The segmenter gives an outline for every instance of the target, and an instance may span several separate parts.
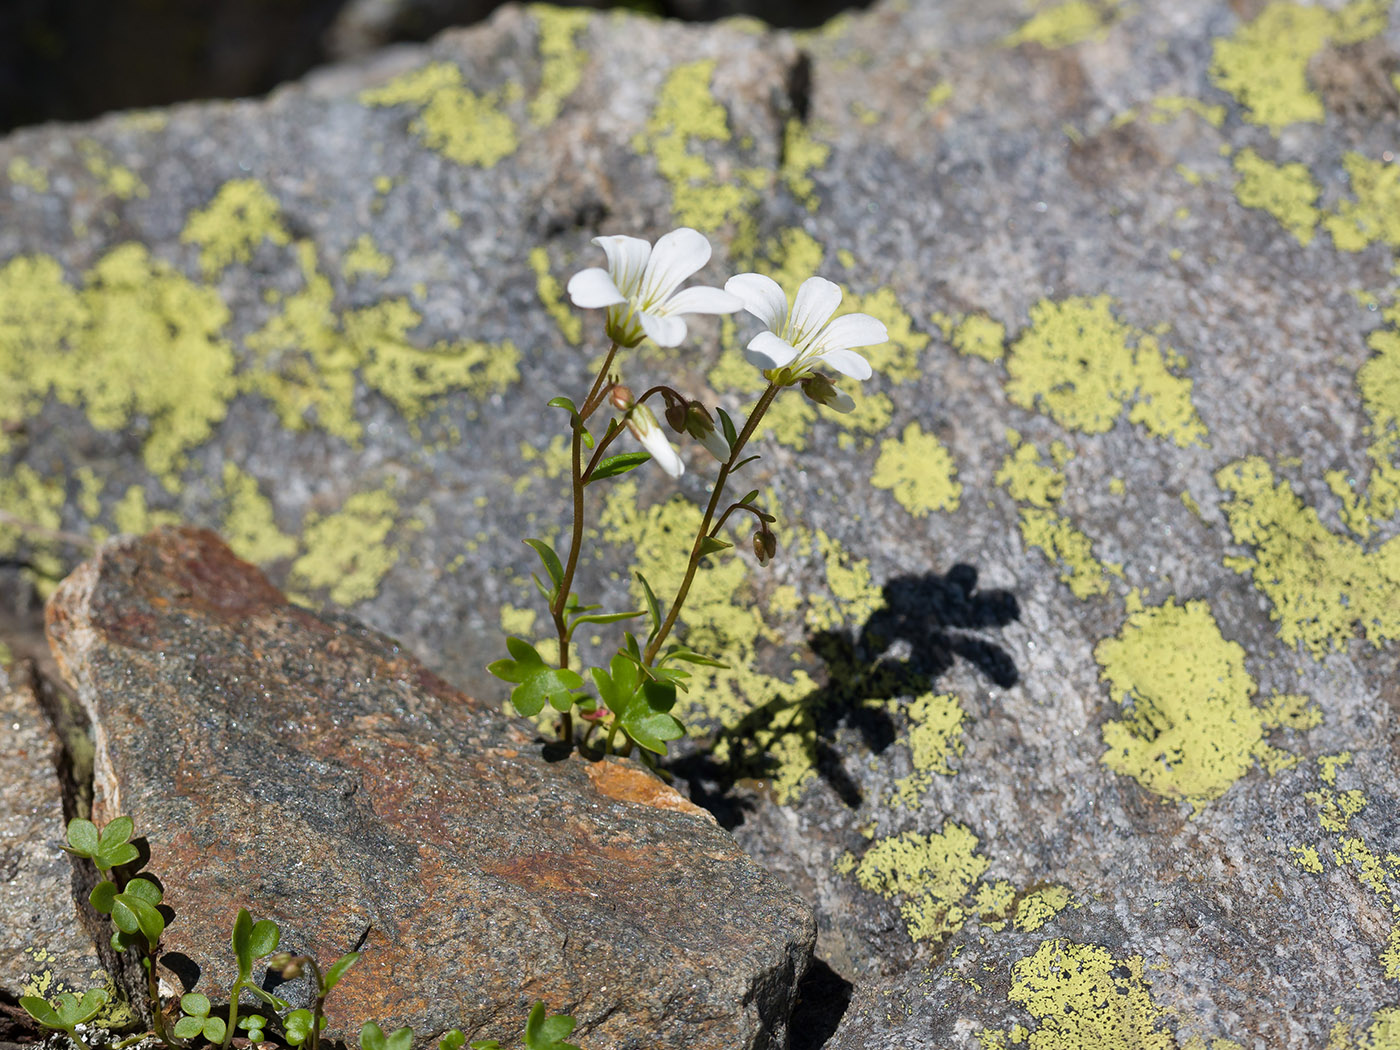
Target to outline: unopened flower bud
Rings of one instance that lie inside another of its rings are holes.
[[[283,977],[288,980],[294,980],[302,975],[304,963],[302,958],[293,956],[290,952],[283,951],[275,954],[269,959],[268,968],[274,972],[280,972]]]
[[[679,478],[684,472],[684,464],[665,436],[654,414],[645,404],[633,406],[626,420],[626,425],[631,433],[665,472],[673,478]]]
[[[829,377],[817,372],[814,372],[800,381],[804,395],[814,402],[842,413],[847,413],[853,410],[855,406],[853,399],[847,394],[836,387]]]
[[[667,406],[664,414],[669,427],[678,433],[684,433],[687,429],[686,425],[688,410],[688,402],[667,390],[662,390]]]
[[[753,534],[752,542],[754,552],[761,566],[766,566],[771,559],[776,555],[777,545],[776,536],[766,526]]]
[[[633,395],[629,387],[619,383],[612,386],[609,396],[614,407],[620,411],[626,411],[633,404]]]
[[[697,401],[690,401],[686,409],[684,431],[703,445],[710,454],[721,463],[729,459],[730,449],[727,440],[719,432],[710,414],[703,404]]]

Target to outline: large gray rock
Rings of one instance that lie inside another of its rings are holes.
[[[267,100],[23,133],[0,143],[0,362],[6,463],[0,506],[54,529],[133,529],[166,512],[213,526],[305,601],[344,603],[472,693],[501,696],[481,668],[500,653],[499,628],[542,635],[519,536],[550,533],[564,514],[544,399],[581,392],[600,347],[595,320],[559,304],[561,282],[600,258],[590,236],[697,225],[718,245],[706,281],[761,267],[791,285],[818,270],[892,327],[858,412],[838,421],[784,402],[751,477],[782,514],[776,566],[716,558],[685,617],[692,641],[735,665],[696,685],[688,718],[701,738],[675,764],[682,781],[817,910],[824,990],[801,1003],[804,1046],[1074,1045],[1090,1026],[1148,1045],[1315,1046],[1380,1039],[1397,1003],[1396,862],[1397,422],[1396,149],[1400,23],[1393,4],[1025,5],[888,2],[813,34],[764,33],[750,22],[698,28],[611,16],[504,10],[488,26],[323,74]],[[678,488],[645,471],[613,486],[595,517],[601,558],[584,564],[585,591],[621,608],[631,560],[655,582],[704,492],[700,452],[686,448],[693,467]],[[622,364],[632,385],[667,380],[739,410],[759,384],[738,353],[752,326],[704,326],[677,352],[640,351]],[[64,551],[0,532],[41,578],[62,573]]]
[[[389,640],[352,622],[323,620],[293,605],[207,531],[168,529],[106,545],[56,590],[46,613],[55,654],[90,718],[96,741],[93,814],[99,825],[125,813],[138,822],[175,919],[162,939],[168,981],[225,1000],[238,971],[228,949],[229,930],[239,907],[280,924],[283,949],[313,955],[325,965],[363,943],[363,957],[335,990],[328,1037],[351,1040],[368,1020],[434,1040],[453,1027],[473,1038],[512,1039],[537,995],[580,1022],[575,1034],[593,1047],[784,1047],[793,989],[810,956],[814,930],[807,906],[751,861],[710,816],[625,759],[550,761],[529,726],[450,688]]]

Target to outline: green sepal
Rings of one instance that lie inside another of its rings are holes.
[[[488,672],[505,681],[518,684],[511,694],[512,703],[521,714],[528,717],[539,713],[547,703],[561,712],[570,711],[576,699],[572,691],[584,685],[582,677],[570,669],[554,668],[546,663],[532,645],[520,638],[512,637],[507,639],[507,646],[513,658],[495,661],[487,667]]]
[[[563,580],[564,570],[558,555],[548,543],[542,540],[530,538],[522,541],[537,552],[555,586],[556,593]]]
[[[89,896],[90,903],[100,914],[110,915],[112,908],[112,904],[118,892],[117,885],[109,880],[103,880],[96,885]]]
[[[589,477],[590,482],[621,475],[639,467],[651,459],[651,455],[644,451],[632,451],[608,457],[600,462]]]
[[[666,753],[666,742],[684,736],[684,726],[669,712],[676,702],[676,688],[673,683],[646,682],[619,716],[622,727],[637,744],[648,750],[661,755]]]
[[[523,1035],[526,1050],[580,1050],[575,1044],[564,1042],[565,1037],[571,1033],[576,1024],[574,1019],[566,1015],[547,1016],[544,1002],[537,1002],[528,1017]]]
[[[720,419],[721,427],[725,438],[731,450],[737,442],[737,432],[732,420],[726,411],[717,406],[716,410]]]
[[[328,994],[338,983],[351,966],[360,958],[360,952],[349,952],[340,957],[326,972],[323,979],[322,994]]]
[[[643,587],[645,595],[647,610],[652,622],[652,628],[647,637],[649,641],[660,631],[662,620],[658,601],[649,583],[641,572],[637,570],[635,574]]]
[[[699,552],[701,557],[727,549],[732,548],[732,544],[718,539],[712,536],[705,536],[701,541]]]

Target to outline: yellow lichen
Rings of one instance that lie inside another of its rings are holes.
[[[182,521],[180,515],[167,509],[152,509],[148,507],[145,489],[140,485],[131,485],[112,508],[112,520],[119,532],[134,535],[143,535],[160,526],[177,525]]]
[[[273,506],[260,489],[257,479],[230,462],[225,462],[222,474],[223,495],[228,507],[221,530],[230,547],[239,557],[261,566],[294,555],[298,549],[295,537],[283,533],[276,525]]]
[[[891,490],[897,502],[916,517],[923,518],[933,511],[955,511],[958,507],[963,486],[956,480],[956,472],[950,453],[935,435],[924,432],[918,423],[909,423],[899,438],[884,441],[871,480],[873,487]]]
[[[1192,380],[1175,373],[1180,369],[1179,355],[1169,348],[1161,348],[1155,336],[1122,323],[1112,314],[1113,300],[1104,295],[1093,298],[1075,297],[1059,301],[1043,300],[1031,307],[1030,324],[1011,346],[1007,360],[1009,379],[1006,389],[1012,402],[1026,409],[1040,408],[1065,427],[1098,434],[1109,430],[1127,407],[1129,420],[1182,447],[1202,443],[1206,432],[1191,402]]]
[[[1113,699],[1126,709],[1125,717],[1102,726],[1106,751],[1101,760],[1114,771],[1134,778],[1146,789],[1169,800],[1188,802],[1198,814],[1207,803],[1221,796],[1257,763],[1272,772],[1297,758],[1266,743],[1265,734],[1280,727],[1306,728],[1320,718],[1306,697],[1276,696],[1262,706],[1252,702],[1258,686],[1244,666],[1244,648],[1223,637],[1207,603],[1192,600],[1181,606],[1171,601],[1131,613],[1117,636],[1102,640],[1093,651]]]
[[[1376,1011],[1365,1031],[1358,1034],[1345,1022],[1337,1022],[1333,1027],[1324,1050],[1400,1050],[1400,1008],[1387,1008]]]
[[[1165,124],[1179,115],[1188,112],[1200,117],[1213,126],[1218,128],[1222,126],[1226,115],[1226,107],[1222,105],[1209,105],[1196,98],[1185,96],[1160,96],[1151,100],[1148,112],[1148,121],[1153,124]]]
[[[94,141],[85,139],[79,141],[78,147],[87,171],[100,181],[107,192],[123,200],[148,196],[148,189],[142,180],[130,169],[113,161],[107,151]]]
[[[529,118],[536,127],[544,127],[556,119],[564,102],[580,83],[589,56],[575,42],[578,35],[594,15],[588,10],[571,10],[539,3],[528,8],[538,27],[540,59],[540,88],[529,107]]]
[[[11,182],[28,188],[41,193],[49,192],[50,185],[47,173],[23,156],[13,158],[7,166],[7,175]]]
[[[825,164],[830,154],[830,147],[814,139],[806,123],[795,118],[790,118],[785,126],[782,159],[779,171],[780,177],[795,197],[805,205],[809,211],[816,211],[818,202],[811,173]]]
[[[1240,177],[1234,192],[1242,205],[1266,211],[1277,219],[1301,244],[1306,245],[1313,239],[1321,212],[1315,205],[1321,191],[1305,165],[1298,163],[1275,165],[1263,159],[1251,149],[1242,149],[1232,161]]]
[[[362,274],[366,274],[380,278],[386,277],[393,269],[393,259],[380,251],[369,233],[363,233],[356,240],[344,256],[341,271],[344,278],[349,281]]]
[[[361,103],[370,107],[414,106],[420,111],[410,124],[410,130],[425,146],[462,165],[489,168],[517,150],[518,138],[514,123],[500,108],[501,92],[489,92],[480,96],[465,86],[461,70],[450,62],[436,62],[401,75],[381,87],[363,92],[359,97]]]
[[[1294,856],[1295,863],[1304,870],[1313,873],[1322,873],[1324,869],[1315,847],[1308,845],[1294,846],[1289,847]]]
[[[252,179],[236,179],[224,183],[207,206],[190,213],[180,236],[181,243],[199,245],[201,268],[207,277],[215,277],[231,263],[248,263],[256,246],[265,240],[275,245],[287,245],[291,239],[281,220],[280,204],[259,181]]]
[[[1092,39],[1101,40],[1106,36],[1119,0],[1108,0],[1096,3],[1091,0],[1066,0],[1061,3],[1037,12],[1015,32],[1008,36],[1004,42],[1008,47],[1024,43],[1035,43],[1045,48],[1054,50]]]
[[[967,713],[955,695],[926,693],[915,699],[908,707],[909,743],[913,773],[894,782],[895,796],[904,806],[917,809],[934,775],[951,776],[957,773],[951,762],[965,753],[963,728]]]
[[[936,111],[953,98],[954,90],[952,84],[946,81],[941,81],[930,88],[923,101],[923,108],[929,112]]]
[[[974,356],[990,361],[1000,361],[1003,355],[1006,330],[1004,325],[983,315],[969,315],[960,322],[951,334],[952,345],[963,355]]]
[[[21,522],[49,531],[60,529],[65,495],[63,484],[58,479],[44,478],[26,463],[18,463],[6,473],[0,473],[0,510]],[[22,550],[27,553],[27,577],[34,581],[43,583],[45,592],[64,575],[64,563],[59,554],[59,548],[50,540],[41,536],[28,535],[18,526],[0,521],[0,556],[12,555]]]
[[[1332,755],[1322,755],[1318,757],[1319,775],[1323,782],[1332,786],[1336,786],[1337,773],[1340,768],[1351,763],[1353,759],[1352,751],[1345,751]]]
[[[582,339],[582,319],[563,299],[563,286],[550,270],[548,254],[544,247],[538,245],[529,252],[528,261],[536,276],[536,289],[541,302],[567,341],[578,346]]]
[[[1323,219],[1323,224],[1330,233],[1337,248],[1343,251],[1359,251],[1372,243],[1382,243],[1400,249],[1400,163],[1375,160],[1351,151],[1342,158],[1355,199],[1340,201],[1335,212]]]
[[[1055,885],[1033,891],[1025,895],[1018,903],[1013,921],[1016,929],[1022,932],[1033,932],[1041,928],[1069,905],[1071,901],[1070,893],[1066,887]]]
[[[308,514],[303,531],[304,554],[292,564],[289,580],[297,589],[326,589],[332,602],[344,607],[377,594],[380,581],[399,559],[399,551],[388,541],[398,515],[398,505],[389,489],[382,489],[357,493],[349,497],[339,511],[328,515]]]
[[[947,819],[940,831],[924,835],[910,831],[876,841],[861,858],[855,873],[860,887],[893,900],[901,899],[900,910],[913,940],[941,940],[959,928],[969,914],[964,902],[990,863],[977,849],[979,839],[968,827]]]

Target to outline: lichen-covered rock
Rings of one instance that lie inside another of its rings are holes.
[[[699,576],[683,621],[693,641],[731,664],[697,681],[682,713],[697,737],[673,763],[682,782],[816,909],[825,994],[804,997],[804,1049],[833,1038],[846,988],[853,1005],[836,1045],[1049,1045],[1086,1039],[1065,1017],[1161,1045],[1344,1046],[1379,1040],[1400,999],[1395,732],[1400,597],[1399,210],[1400,15],[1393,3],[889,3],[804,34],[766,32],[749,21],[696,28],[615,15],[510,8],[484,27],[324,73],[258,104],[203,106],[12,135],[0,150],[0,507],[52,529],[113,532],[174,514],[212,526],[305,601],[346,604],[472,693],[501,696],[482,668],[500,654],[500,631],[546,636],[519,536],[551,534],[564,517],[557,432],[538,407],[554,393],[578,396],[601,349],[597,322],[562,299],[568,275],[601,260],[591,236],[695,226],[717,243],[705,283],[755,268],[792,289],[814,271],[843,283],[846,307],[878,315],[891,331],[853,413],[838,419],[793,396],[760,435],[751,483],[780,514],[781,556],[769,570],[720,556]],[[583,592],[623,609],[634,567],[665,590],[705,489],[702,452],[684,445],[693,467],[678,486],[640,470],[600,492]],[[631,385],[668,381],[738,412],[763,384],[741,355],[754,328],[744,318],[706,327],[674,352],[644,347],[620,364]],[[41,582],[67,567],[65,551],[0,527],[0,557],[18,553]]]
[[[645,770],[621,759],[550,761],[529,726],[450,688],[386,638],[347,620],[329,622],[286,602],[264,577],[206,531],[165,529],[145,539],[115,539],[67,579],[48,604],[49,633],[65,675],[90,715],[96,741],[93,814],[99,824],[125,813],[137,821],[175,917],[162,941],[170,981],[219,1001],[238,973],[227,943],[239,907],[280,924],[283,948],[330,962],[356,946],[364,953],[333,995],[329,1037],[352,1038],[371,1019],[388,1030],[409,1024],[425,1040],[457,1027],[472,1037],[514,1038],[536,997],[578,1019],[577,1035],[593,1048],[784,1046],[793,989],[810,956],[814,930],[808,907],[748,858],[712,819]]]

